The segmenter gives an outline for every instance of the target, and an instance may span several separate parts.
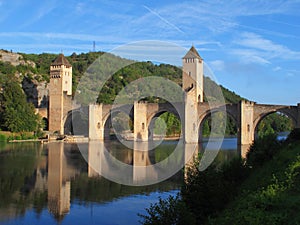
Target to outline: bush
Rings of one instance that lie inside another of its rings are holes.
[[[17,140],[22,140],[22,137],[18,135],[14,137],[16,141]]]
[[[292,130],[288,137],[286,141],[289,142],[299,141],[300,139],[300,128],[296,128]]]
[[[186,203],[190,210],[194,215],[197,221],[197,224],[204,224],[207,220],[207,218],[223,210],[230,201],[235,197],[237,188],[245,179],[248,175],[249,170],[247,168],[244,163],[244,161],[239,158],[235,158],[229,162],[223,164],[219,167],[216,165],[211,165],[207,170],[203,171],[199,171],[194,169],[190,172],[188,172],[187,181],[181,191],[182,197],[184,202]]]
[[[0,135],[0,142],[6,142],[7,141],[7,137],[5,135],[1,134]]]
[[[260,172],[253,175],[254,180],[249,180],[251,181],[258,180],[259,182],[253,187],[238,196],[234,202],[221,214],[216,218],[210,219],[209,224],[214,225],[251,224],[277,225],[284,224],[300,224],[300,218],[299,213],[300,207],[299,184],[300,156],[295,157],[299,150],[295,148],[291,153],[289,149],[284,149],[284,151],[279,153],[279,157],[267,164],[267,165],[260,168]],[[264,182],[260,176],[262,170],[264,173],[273,176],[264,176]]]
[[[148,215],[143,215],[139,214],[139,216],[143,218],[143,221],[140,221],[141,224],[148,225],[184,225],[188,224],[191,225],[196,224],[195,218],[193,216],[188,210],[184,202],[180,199],[179,195],[175,196],[177,197],[170,196],[165,200],[159,198],[159,202],[151,205],[148,209],[146,209]]]
[[[247,159],[247,164],[251,166],[259,166],[263,164],[264,162],[268,161],[273,158],[273,156],[277,153],[280,148],[281,144],[280,143],[277,139],[277,135],[275,134],[272,134],[265,136],[254,141],[255,142],[251,145],[246,157]]]

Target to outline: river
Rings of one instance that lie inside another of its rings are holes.
[[[18,143],[8,144],[0,143],[0,224],[7,225],[34,225],[98,224],[116,225],[139,224],[140,217],[136,214],[146,214],[145,208],[158,201],[159,196],[164,199],[171,195],[176,195],[180,190],[183,180],[183,175],[181,170],[165,181],[155,184],[144,186],[129,186],[116,183],[108,180],[98,174],[98,170],[90,166],[86,161],[92,161],[99,156],[99,151],[91,158],[90,144],[70,144],[57,142],[42,145],[38,143]],[[110,154],[127,165],[139,163],[133,151],[114,141],[108,143]],[[173,141],[165,141],[159,148],[152,150],[153,154],[146,160],[147,164],[164,160],[173,150],[177,143]],[[236,146],[237,142],[236,138],[226,138],[221,145],[221,150],[218,154],[216,160],[221,161],[228,160],[237,154]],[[131,179],[140,181],[142,175],[133,173]],[[89,151],[89,157],[85,157],[85,150]],[[204,142],[199,148],[205,147],[208,142]]]

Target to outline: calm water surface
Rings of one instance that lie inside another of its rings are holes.
[[[138,187],[126,186],[112,182],[100,176],[96,171],[91,168],[83,157],[76,144],[57,143],[41,145],[37,143],[0,144],[0,224],[7,225],[17,224],[15,225],[80,224],[103,224],[112,225],[139,224],[138,213],[145,214],[145,208],[158,201],[158,197],[166,198],[170,195],[176,195],[179,191],[183,181],[183,174],[179,172],[168,180],[154,185]],[[111,141],[109,145],[110,153],[119,160],[130,165],[136,163],[133,151],[125,148],[116,142]],[[160,161],[167,157],[176,145],[175,141],[164,142],[162,146],[153,151],[147,162],[148,163]],[[236,138],[223,140],[222,149],[218,155],[216,160],[222,161],[230,159],[236,155]],[[85,148],[89,150],[89,144],[80,144]]]

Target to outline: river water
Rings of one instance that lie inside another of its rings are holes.
[[[0,143],[0,224],[7,225],[36,225],[59,224],[63,225],[72,224],[103,224],[112,225],[139,224],[140,217],[136,214],[146,214],[145,208],[158,201],[159,196],[164,199],[171,195],[176,195],[180,190],[183,180],[182,170],[163,182],[145,186],[128,186],[110,181],[99,175],[98,170],[88,164],[95,160],[99,156],[99,152],[91,153],[91,144],[70,144],[57,142],[42,145],[38,143],[18,143],[8,144]],[[110,155],[128,165],[141,163],[137,158],[141,159],[148,164],[161,161],[168,157],[176,145],[176,141],[164,141],[159,149],[151,150],[152,154],[146,159],[136,156],[134,151],[124,147],[115,141],[110,141],[108,144]],[[229,160],[237,154],[237,138],[227,138],[221,143],[221,150],[218,154],[216,160],[221,161]],[[136,175],[133,173],[132,179],[141,179],[141,174]],[[197,147],[201,149],[206,147],[207,141]],[[88,151],[87,156],[85,151],[81,149]]]

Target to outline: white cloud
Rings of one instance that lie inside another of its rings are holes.
[[[236,41],[236,44],[249,48],[255,49],[263,53],[263,55],[270,59],[273,58],[290,59],[299,60],[300,58],[300,52],[293,51],[287,47],[273,42],[270,40],[266,39],[259,35],[253,33],[247,32],[245,32],[241,35],[240,40]]]
[[[270,64],[273,62],[271,61],[276,59],[285,60],[300,60],[300,52],[294,51],[283,45],[278,44],[257,34],[248,32],[244,32],[232,43],[238,47],[235,46],[230,50],[228,52],[238,57],[241,62],[246,63],[255,63],[263,65]],[[280,67],[277,67],[272,70],[277,71],[281,69]]]
[[[77,3],[77,5],[75,7],[76,12],[80,14],[84,12],[85,4],[82,2],[81,2]]]
[[[208,64],[213,71],[223,71],[225,69],[225,65],[224,61],[220,60],[213,60],[215,61],[208,62]]]
[[[195,32],[195,27],[202,29],[211,31],[217,33],[227,31],[239,25],[237,21],[237,17],[254,16],[260,15],[281,14],[288,13],[293,10],[297,2],[291,1],[276,1],[271,4],[267,1],[250,1],[242,0],[224,1],[219,0],[215,1],[208,1],[186,2],[168,5],[154,10],[171,23],[174,24],[182,30]],[[143,24],[147,26],[147,23]],[[141,22],[146,22],[142,20]]]
[[[250,64],[254,63],[262,65],[271,64],[271,62],[262,56],[262,55],[259,51],[248,49],[234,49],[230,51],[230,53],[237,56],[237,60],[238,58],[242,63],[246,64]]]
[[[278,67],[273,68],[273,72],[274,70],[276,72],[281,70],[282,68],[280,66],[276,66]]]
[[[0,37],[25,37],[29,38],[45,40],[46,39],[66,39],[84,41],[106,41],[112,43],[120,43],[120,41],[125,39],[119,39],[118,37],[104,36],[106,35],[101,36],[97,35],[81,34],[67,33],[50,33],[52,32],[47,33],[29,32],[0,32]]]
[[[32,15],[32,17],[27,19],[26,22],[21,25],[24,27],[29,26],[33,24],[49,14],[51,12],[58,6],[57,1],[58,0],[50,0],[52,1],[47,1],[43,2],[39,7],[38,6]]]
[[[151,13],[156,16],[168,25],[172,27],[176,30],[184,34],[184,32],[179,28],[175,25],[170,22],[154,11],[147,6],[144,5],[143,7],[145,8]]]
[[[289,72],[285,75],[288,77],[294,77],[296,75],[294,73],[290,72]]]

